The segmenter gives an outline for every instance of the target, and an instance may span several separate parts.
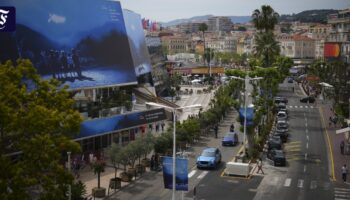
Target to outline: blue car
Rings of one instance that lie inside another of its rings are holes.
[[[221,153],[219,149],[217,148],[207,148],[202,151],[201,155],[197,158],[197,163],[196,161],[197,168],[215,168],[220,164],[221,160]]]
[[[234,146],[238,144],[238,137],[237,133],[231,132],[227,134],[223,137],[222,142],[222,146]]]

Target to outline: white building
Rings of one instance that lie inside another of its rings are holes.
[[[312,39],[308,37],[300,35],[291,35],[283,34],[279,36],[278,35],[277,39],[280,43],[281,54],[288,57],[293,58],[315,58],[315,41]]]

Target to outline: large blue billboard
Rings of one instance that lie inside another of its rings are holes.
[[[175,167],[176,165],[176,172],[175,176],[176,176],[175,181],[176,185],[175,189],[177,190],[184,191],[188,191],[188,160],[183,158],[176,158],[175,163],[176,161]],[[164,187],[168,189],[172,189],[173,187],[172,181],[173,173],[173,167],[172,169],[173,163],[173,158],[171,157],[163,157],[163,165],[162,163],[163,169],[163,175]]]
[[[126,29],[129,41],[132,56],[136,75],[139,84],[148,84],[153,86],[153,82],[151,72],[152,67],[147,47],[145,40],[145,36],[144,31],[142,25],[142,20],[140,15],[133,12],[129,10],[124,9],[123,12],[124,20],[125,18]]]
[[[16,31],[8,33],[0,33],[0,61],[3,62],[9,59],[13,61],[19,58],[25,58],[30,59],[43,79],[47,79],[56,78],[73,89],[102,87],[107,86],[136,84],[136,76],[130,49],[122,11],[120,3],[115,1],[100,0],[2,0],[2,6],[14,6],[16,9]]]

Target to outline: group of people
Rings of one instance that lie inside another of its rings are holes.
[[[155,130],[156,132],[160,131],[160,127],[162,132],[163,132],[165,127],[165,123],[163,122],[161,123],[156,123],[155,126]],[[152,132],[153,128],[153,124],[151,124],[153,123],[149,124],[149,128]]]
[[[81,68],[80,59],[76,50],[72,49],[70,53],[63,51],[54,50],[44,51],[41,52],[41,62],[39,65],[41,69],[42,72],[52,74],[53,78],[62,79],[70,77],[79,77],[82,75]]]

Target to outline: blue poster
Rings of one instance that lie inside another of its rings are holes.
[[[183,191],[188,191],[188,160],[186,159],[180,158],[176,158],[176,190]],[[171,157],[163,157],[163,173],[164,187],[168,189],[172,189],[173,187],[172,181],[173,175],[173,168],[172,170],[173,164],[173,158]]]
[[[127,85],[136,84],[137,81],[121,6],[119,2],[106,0],[24,0],[1,0],[2,5],[11,6],[16,7],[16,31],[4,33],[0,32],[0,62],[4,62],[11,59],[14,63],[18,58],[30,59],[37,71],[43,79],[49,79],[54,78],[73,89],[79,89],[121,85]]]
[[[246,112],[247,118],[246,125],[249,126],[253,126],[254,124],[253,120],[254,118],[254,108],[246,108]],[[240,108],[239,111],[239,113],[241,125],[244,125],[245,111],[245,109],[244,108]]]

